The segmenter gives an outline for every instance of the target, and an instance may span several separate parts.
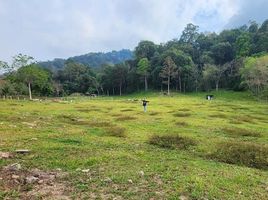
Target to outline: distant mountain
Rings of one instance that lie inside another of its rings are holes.
[[[95,68],[97,68],[104,64],[115,64],[126,61],[127,60],[133,59],[133,52],[127,49],[123,49],[123,50],[104,53],[99,52],[97,53],[89,53],[84,55],[76,56],[68,58],[73,60],[79,63]],[[57,58],[52,61],[40,62],[39,64],[45,68],[47,68],[53,71],[61,70],[64,66],[64,64],[67,59],[61,59]]]

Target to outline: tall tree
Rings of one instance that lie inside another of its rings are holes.
[[[180,38],[180,42],[194,44],[196,40],[197,39],[199,34],[198,31],[199,27],[191,23],[189,23],[185,28],[182,33],[181,37]]]
[[[203,77],[206,84],[209,84],[209,82],[214,82],[216,91],[218,91],[219,87],[219,86],[220,78],[221,80],[223,74],[226,70],[228,66],[228,64],[226,64],[222,66],[220,65],[206,64],[203,73]]]
[[[243,78],[244,82],[253,93],[257,95],[260,95],[264,89],[268,87],[268,55],[263,56],[258,58],[251,57],[249,58],[245,61],[245,65],[241,70],[242,80]]]
[[[142,59],[143,58],[147,58],[149,60],[153,57],[157,49],[157,47],[153,42],[149,41],[145,41],[147,40],[139,42],[138,46],[135,49],[135,55],[138,60]]]
[[[33,57],[27,55],[19,54],[13,57],[13,59],[12,64],[9,69],[9,71],[12,71],[17,70],[22,67],[25,66],[32,64],[35,62]]]
[[[128,68],[125,63],[120,63],[122,64],[116,64],[113,70],[114,72],[114,80],[117,84],[119,87],[119,94],[121,97],[122,93],[122,88],[124,83],[125,83],[128,71]]]
[[[21,67],[17,72],[15,76],[16,76],[17,81],[24,82],[28,87],[29,97],[31,101],[32,97],[32,86],[38,87],[41,91],[47,84],[51,80],[50,78],[50,74],[45,70],[41,68],[36,64],[32,64],[30,65]]]
[[[160,74],[160,76],[164,79],[163,82],[163,83],[167,84],[168,88],[168,95],[170,95],[170,83],[173,78],[175,78],[178,72],[177,70],[178,70],[176,65],[170,56],[165,59],[164,65]]]
[[[139,60],[138,64],[137,73],[142,76],[144,77],[144,81],[145,91],[149,90],[148,89],[147,77],[149,73],[150,64],[148,59],[147,58],[143,58]]]

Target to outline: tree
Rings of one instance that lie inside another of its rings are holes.
[[[7,62],[1,61],[0,62],[0,72],[3,71],[1,72],[6,72],[8,70],[9,66]]]
[[[205,83],[209,85],[209,82],[214,82],[216,91],[218,91],[219,85],[220,80],[224,72],[226,71],[228,64],[222,65],[224,66],[210,64],[206,64],[203,73],[203,78],[205,82]]]
[[[234,59],[234,51],[232,45],[228,42],[222,42],[215,44],[212,48],[212,53],[215,63],[215,64],[219,65],[223,65],[224,63],[229,62]]]
[[[17,81],[22,82],[27,84],[28,88],[29,95],[30,101],[32,98],[32,87],[38,88],[39,92],[40,91],[45,88],[50,81],[50,76],[49,72],[41,68],[36,64],[32,64],[30,65],[24,66],[20,68],[19,69],[16,74],[15,76],[16,76]]]
[[[15,56],[14,55],[13,60],[11,67],[10,65],[9,72],[18,70],[20,68],[24,66],[30,65],[34,63],[35,62],[33,57],[27,55],[19,54]]]
[[[145,91],[149,90],[148,89],[148,85],[147,80],[148,73],[150,66],[150,64],[147,58],[143,58],[139,60],[138,65],[137,72],[138,74],[143,76],[144,77],[144,81]]]
[[[170,83],[171,79],[175,78],[178,72],[177,70],[178,70],[176,65],[172,59],[171,57],[167,57],[165,60],[163,69],[162,70],[160,74],[160,75],[163,79],[167,79],[168,80],[164,80],[163,83],[167,84],[168,88],[168,95],[170,95]]]
[[[239,58],[240,57],[245,57],[249,55],[251,47],[251,41],[250,34],[246,32],[244,33],[242,33],[237,39],[235,45],[236,52],[236,56]]]
[[[196,40],[197,39],[199,34],[198,31],[199,27],[191,23],[189,23],[185,28],[182,33],[181,37],[180,38],[180,42],[194,44]]]
[[[268,87],[268,55],[263,56],[258,58],[251,57],[246,60],[245,63],[244,67],[241,70],[241,74],[243,81],[248,87],[254,94],[259,95]]]
[[[91,70],[90,68],[82,64],[74,62],[74,61],[70,59],[68,60],[67,60],[64,67],[62,71],[58,73],[58,78],[63,85],[64,90],[69,94],[78,92],[79,93],[91,93],[97,91],[96,88],[96,79],[95,75]]]
[[[157,47],[153,42],[149,41],[141,41],[135,49],[135,55],[138,60],[142,59],[143,58],[147,58],[149,60],[153,57],[155,52],[156,52]]]
[[[128,67],[124,64],[126,63],[123,63],[115,65],[114,70],[113,68],[114,74],[114,81],[118,84],[119,88],[119,94],[121,97],[122,93],[122,89],[123,85],[126,80],[127,75],[128,71]]]

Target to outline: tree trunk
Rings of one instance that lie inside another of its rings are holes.
[[[122,94],[122,83],[120,83],[119,87],[120,97]]]
[[[28,84],[29,96],[30,100],[32,100],[31,86],[31,85],[30,81]]]
[[[218,92],[219,83],[220,82],[216,81],[216,91]]]
[[[113,97],[115,95],[115,91],[113,86]]]
[[[168,76],[168,95],[170,95],[170,76]]]
[[[181,93],[182,91],[182,85],[181,80],[181,76],[179,74],[179,89]]]
[[[186,84],[184,80],[183,85],[183,91],[185,94],[186,90]]]
[[[144,76],[145,86],[145,91],[149,90],[148,89],[147,78],[148,77]]]
[[[196,78],[195,83],[195,91],[198,92],[198,80]]]

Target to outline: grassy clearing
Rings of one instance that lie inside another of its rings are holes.
[[[264,102],[259,102],[249,98],[247,93],[218,92],[213,94],[217,97],[212,101],[205,101],[205,93],[181,95],[175,94],[171,97],[163,96],[158,93],[142,94],[133,94],[126,97],[111,97],[91,99],[81,97],[66,99],[67,103],[61,103],[50,101],[36,102],[9,100],[0,100],[0,152],[11,152],[13,156],[9,158],[0,158],[0,169],[10,164],[17,163],[21,164],[23,172],[31,175],[33,169],[37,168],[46,173],[55,172],[59,167],[62,173],[68,173],[65,178],[53,182],[59,190],[71,197],[78,199],[177,199],[184,197],[190,199],[257,199],[264,200],[268,199],[267,145],[268,141],[268,105]],[[38,185],[16,184],[9,173],[7,177],[0,171],[0,199],[21,199],[25,192],[20,188],[28,188],[29,192],[33,193]],[[145,114],[140,101],[131,101],[127,99],[141,99],[145,97],[150,101]],[[30,149],[30,154],[18,154],[14,153],[16,149]],[[40,184],[39,188],[46,188],[47,184]],[[47,198],[54,199],[47,193]]]

